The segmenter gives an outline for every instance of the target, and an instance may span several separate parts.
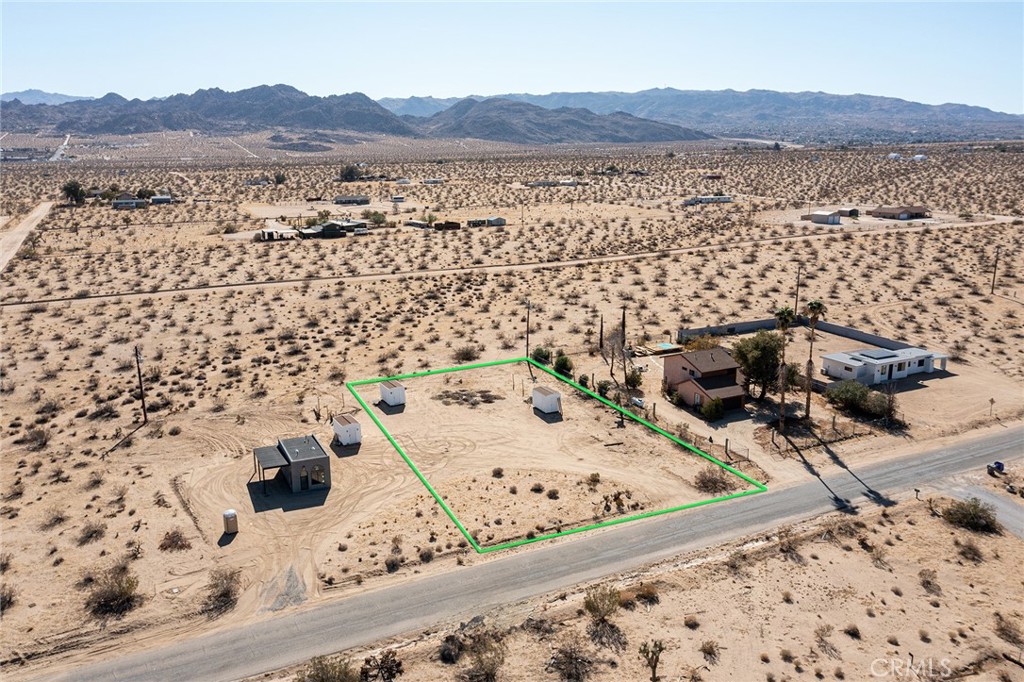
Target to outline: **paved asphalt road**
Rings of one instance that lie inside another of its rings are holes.
[[[497,606],[563,588],[668,557],[834,510],[833,492],[865,512],[889,501],[886,495],[933,483],[957,473],[976,471],[995,459],[1018,459],[1024,452],[1024,426],[1002,432],[921,454],[840,473],[781,490],[619,526],[571,541],[546,544],[522,553],[377,590],[268,619],[76,669],[55,679],[76,680],[231,680],[285,667],[319,655],[367,644],[403,633],[424,629],[444,621],[469,618]]]

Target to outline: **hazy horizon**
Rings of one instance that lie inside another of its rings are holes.
[[[1015,2],[907,3],[431,3],[45,3],[3,2],[1,88],[6,92],[34,89],[77,96],[99,97],[109,92],[143,100],[216,87],[229,91],[282,82],[316,96],[361,92],[372,98],[424,96],[443,98],[517,93],[588,92],[632,92],[662,87],[684,90],[762,90],[876,95],[929,104],[967,104],[1015,114],[1024,113],[1024,4]]]

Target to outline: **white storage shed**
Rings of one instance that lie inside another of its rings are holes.
[[[361,427],[358,421],[350,415],[340,415],[333,417],[332,423],[335,439],[340,445],[344,446],[361,443]]]
[[[562,414],[561,394],[553,389],[543,386],[538,386],[532,389],[532,402],[534,407],[540,411],[547,414],[556,413]]]
[[[397,381],[391,380],[387,380],[380,383],[380,389],[381,401],[392,407],[404,405],[406,401],[406,395],[404,385]]]

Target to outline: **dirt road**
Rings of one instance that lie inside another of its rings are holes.
[[[17,252],[28,235],[50,211],[55,202],[43,202],[38,205],[12,229],[5,232],[0,238],[0,273],[5,269],[8,263]]]

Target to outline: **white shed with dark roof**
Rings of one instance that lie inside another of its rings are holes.
[[[405,405],[406,401],[406,394],[404,385],[397,381],[393,380],[387,380],[379,383],[381,400],[389,406],[393,407]]]
[[[533,388],[532,393],[532,401],[533,407],[544,413],[549,414],[555,413],[562,414],[561,393],[546,386],[538,386]]]
[[[332,425],[335,436],[335,440],[342,446],[357,444],[361,443],[361,427],[358,421],[352,415],[335,415],[332,420]]]

